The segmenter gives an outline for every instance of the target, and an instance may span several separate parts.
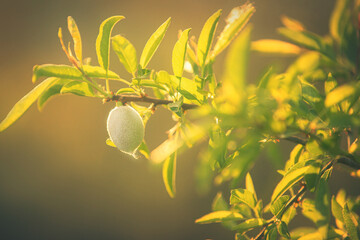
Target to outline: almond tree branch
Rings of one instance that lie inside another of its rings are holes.
[[[112,97],[106,98],[105,97],[104,102],[117,101],[119,101],[123,103],[132,102],[139,102],[152,103],[156,106],[157,105],[166,105],[174,102],[170,100],[168,100],[155,98],[147,96],[129,95],[123,95],[119,94],[121,95],[113,95]],[[182,109],[185,110],[194,109],[200,106],[198,106],[198,105],[186,103],[183,103],[182,105]]]

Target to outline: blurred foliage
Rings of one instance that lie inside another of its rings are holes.
[[[168,139],[150,152],[144,140],[137,151],[154,164],[163,164],[163,178],[166,189],[171,197],[176,196],[176,161],[179,152],[200,142],[208,142],[208,146],[201,152],[199,164],[196,173],[200,190],[207,191],[213,184],[218,185],[229,182],[231,189],[229,202],[224,198],[222,193],[216,194],[211,212],[197,219],[196,223],[219,223],[235,232],[235,239],[360,239],[359,217],[356,213],[360,206],[360,196],[349,196],[341,189],[335,197],[330,194],[328,183],[335,165],[344,166],[351,176],[360,178],[360,158],[358,146],[360,107],[360,0],[338,0],[330,18],[329,35],[323,36],[310,32],[299,21],[286,17],[282,18],[283,26],[277,30],[286,40],[266,39],[251,41],[251,26],[246,26],[255,11],[253,4],[247,3],[232,10],[226,20],[226,27],[216,36],[217,27],[222,11],[217,11],[207,19],[196,42],[194,37],[190,37],[190,28],[179,32],[179,38],[172,51],[172,72],[146,68],[163,39],[172,19],[167,19],[149,38],[138,61],[136,50],[130,41],[121,35],[112,36],[112,29],[124,16],[114,16],[107,19],[101,24],[96,42],[96,49],[99,66],[90,65],[89,59],[83,59],[80,33],[73,18],[68,17],[68,29],[73,39],[74,55],[69,42],[68,47],[63,43],[61,27],[58,32],[61,45],[71,65],[46,64],[34,67],[33,82],[45,77],[43,81],[19,101],[0,124],[0,132],[13,124],[37,99],[39,110],[55,95],[74,94],[79,96],[99,98],[105,103],[115,101],[119,104],[130,104],[142,117],[145,125],[158,105],[162,105],[172,113],[175,124],[168,132]],[[271,199],[264,201],[258,198],[249,172],[263,149],[268,154],[282,178],[274,188]],[[248,83],[246,71],[251,51],[274,55],[297,56],[284,72],[277,72],[271,67],[262,75],[257,85]],[[110,70],[110,48],[114,51],[130,76],[129,80],[121,78],[118,74]],[[222,78],[216,78],[213,68],[216,57],[229,45]],[[288,225],[298,213],[313,221],[313,227],[300,227],[289,230]],[[284,141],[295,143],[286,163],[280,160],[279,145]],[[120,81],[126,86],[115,90],[110,88],[110,81]],[[111,140],[107,139],[106,144],[113,147]],[[245,188],[238,187],[245,179]],[[146,108],[138,102],[150,104]]]

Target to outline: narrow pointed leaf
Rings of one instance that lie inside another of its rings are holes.
[[[328,107],[333,106],[331,105],[337,104],[345,100],[350,97],[356,92],[356,88],[353,86],[348,84],[344,84],[336,88],[327,95],[325,101],[325,106]]]
[[[176,177],[176,158],[177,153],[175,152],[172,154],[164,161],[163,166],[163,172],[162,170],[163,176],[163,180],[167,191],[170,197],[174,198],[176,191],[175,181]]]
[[[249,171],[246,175],[245,180],[246,189],[252,193],[253,193],[255,200],[257,200],[257,198],[255,188],[250,174]]]
[[[146,68],[146,67],[163,39],[168,28],[170,24],[171,18],[168,18],[152,35],[146,43],[141,55],[140,60],[140,64],[142,68]]]
[[[107,140],[106,138],[106,143],[107,145],[112,147],[117,148],[115,144],[114,144],[110,138],[108,138]]]
[[[306,172],[308,170],[309,166],[306,166],[295,170],[284,176],[284,177],[278,184],[275,188],[271,198],[271,202],[273,202],[280,196],[284,193],[292,186],[302,178]]]
[[[274,216],[276,216],[280,213],[281,213],[287,203],[290,198],[288,195],[285,195],[280,197],[275,201],[271,203],[270,210]]]
[[[84,77],[79,70],[72,66],[64,65],[45,64],[43,65],[38,65],[34,66],[33,71],[33,76],[32,81],[35,82],[41,77],[54,77],[70,79],[77,80],[82,80]],[[100,78],[105,79],[107,75],[108,78],[118,80],[121,78],[115,73],[109,70],[108,76],[103,68],[95,66],[83,65],[83,69],[86,75],[91,78]]]
[[[265,220],[261,218],[251,218],[253,219],[248,219],[245,221],[239,224],[234,227],[234,230],[236,230],[240,232],[244,232],[249,231],[257,227],[264,226],[262,225],[266,224],[266,220]]]
[[[48,88],[42,93],[38,99],[37,105],[38,103],[38,109],[41,111],[43,108],[46,102],[47,102],[54,96],[60,94],[60,92],[63,86],[70,82],[72,80],[64,79],[58,79]]]
[[[212,58],[213,58],[223,51],[231,42],[236,36],[246,25],[255,11],[255,9],[252,3],[245,3],[245,4],[239,7],[233,9],[226,19],[227,24],[221,33],[216,43],[212,53]]]
[[[100,26],[98,36],[96,40],[96,50],[98,61],[100,66],[104,68],[107,74],[109,67],[109,63],[110,39],[112,30],[116,23],[125,18],[122,16],[113,16],[103,21]]]
[[[11,110],[5,118],[0,124],[0,132],[4,131],[6,129],[11,125],[25,113],[28,109],[38,98],[47,88],[57,80],[56,78],[48,78],[42,82],[27,94],[19,101],[15,104]]]
[[[330,72],[328,75],[328,77],[325,81],[324,86],[325,94],[327,95],[333,90],[338,86],[336,85],[338,85],[336,80],[332,75]]]
[[[343,37],[344,27],[344,21],[346,21],[345,15],[347,7],[348,7],[351,2],[350,0],[337,0],[329,21],[330,25],[329,27],[331,36],[338,42],[342,41],[341,40],[341,37]]]
[[[231,190],[230,204],[233,205],[239,203],[243,203],[247,205],[251,208],[255,208],[256,204],[256,200],[254,194],[251,192],[245,189],[235,189]]]
[[[223,211],[215,211],[205,215],[203,217],[199,218],[194,222],[196,223],[205,224],[209,223],[213,223],[226,221],[233,220],[241,220],[245,218],[240,214],[235,212],[229,211],[225,211],[225,210]]]
[[[251,48],[252,50],[257,52],[274,54],[289,55],[296,55],[300,53],[301,52],[301,48],[293,44],[286,42],[278,40],[270,39],[260,39],[262,40],[253,41],[251,44]]]
[[[120,35],[118,35],[112,38],[112,46],[120,61],[123,65],[127,71],[135,76],[135,74],[137,70],[137,60],[136,51],[133,45],[124,37]]]
[[[336,201],[335,197],[333,196],[331,200],[331,207],[332,215],[338,220],[342,222],[344,222],[343,216],[342,213],[343,209],[340,204]]]
[[[75,20],[70,16],[68,16],[68,29],[73,39],[74,45],[74,51],[77,58],[80,62],[82,65],[82,43],[80,33],[76,24]]]
[[[198,40],[197,49],[197,55],[200,66],[203,67],[206,63],[207,58],[214,36],[215,31],[218,23],[218,21],[223,10],[219,10],[215,13],[207,20],[202,29]]]
[[[359,240],[358,229],[358,224],[355,218],[349,210],[348,206],[349,205],[345,204],[342,212],[345,225],[345,227],[351,240]]]
[[[184,66],[185,59],[188,42],[190,29],[185,29],[182,33],[179,39],[176,43],[173,49],[172,56],[172,65],[173,71],[175,76],[180,77],[182,77]]]
[[[277,225],[277,230],[279,234],[283,237],[287,239],[291,239],[290,234],[288,230],[287,224],[285,222],[281,221],[280,224]]]
[[[71,81],[62,87],[61,91],[62,95],[64,93],[71,93],[80,96],[95,97],[93,90],[89,84],[85,82],[73,81]]]

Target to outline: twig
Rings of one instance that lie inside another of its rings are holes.
[[[281,139],[296,143],[297,144],[306,145],[307,141],[299,137],[295,136],[288,136],[290,137],[279,138]]]
[[[174,102],[170,100],[168,100],[155,98],[144,95],[145,96],[131,95],[123,95],[119,94],[121,95],[115,95],[111,97],[107,98],[105,98],[104,102],[115,101],[119,101],[123,103],[132,102],[139,102],[152,103],[156,106],[157,105],[166,105]],[[186,103],[183,103],[182,106],[183,110],[195,109],[195,108],[199,107],[198,105]]]

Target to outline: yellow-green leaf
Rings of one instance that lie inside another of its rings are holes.
[[[255,200],[257,200],[257,198],[255,188],[250,174],[249,171],[246,175],[245,179],[245,183],[246,189],[254,195]]]
[[[27,94],[19,101],[15,104],[3,121],[0,124],[0,132],[5,130],[24,114],[26,111],[38,98],[47,88],[57,80],[57,78],[48,78],[42,82]]]
[[[99,64],[99,65],[105,69],[107,74],[109,67],[109,63],[110,39],[112,30],[116,23],[125,18],[124,16],[113,16],[109,18],[108,18],[101,23],[98,36],[96,40],[96,51]]]
[[[73,66],[63,65],[47,64],[42,65],[38,65],[34,66],[33,71],[33,76],[32,81],[35,82],[41,77],[54,77],[70,79],[77,80],[82,80],[84,77],[80,71]],[[95,66],[84,65],[83,70],[88,77],[95,78],[100,78],[104,79],[108,75],[108,78],[116,80],[120,80],[120,78],[115,72],[109,71],[107,75],[105,71],[103,68]]]
[[[136,51],[133,45],[124,37],[120,35],[118,35],[112,38],[112,46],[120,61],[124,66],[126,70],[134,76],[135,76],[135,72],[137,71],[137,60]]]
[[[351,2],[350,0],[337,0],[329,21],[330,25],[329,27],[331,36],[338,42],[340,42],[343,35],[344,29],[344,22],[346,18],[344,17],[347,8]]]
[[[166,31],[168,28],[170,24],[171,18],[168,18],[152,35],[149,39],[145,45],[140,58],[140,64],[142,68],[146,68],[147,65],[151,59],[155,52],[159,46],[165,35]]]
[[[272,202],[272,203],[270,207],[270,211],[274,214],[272,215],[276,216],[283,211],[284,208],[290,198],[288,195],[286,195],[279,197],[276,201]]]
[[[195,223],[205,224],[209,223],[213,223],[225,221],[234,220],[241,220],[245,218],[240,214],[236,212],[229,211],[225,211],[225,210],[223,211],[215,211],[205,215],[203,217],[196,219]]]
[[[176,43],[173,49],[172,56],[172,66],[174,74],[177,77],[182,77],[186,53],[188,43],[189,33],[191,29],[190,28],[183,31],[179,39]]]
[[[342,211],[345,227],[351,240],[359,240],[358,229],[358,223],[357,221],[350,211],[348,207],[347,202],[344,206],[343,211]]]
[[[353,85],[345,84],[336,88],[327,95],[325,101],[325,106],[328,107],[341,102],[352,96],[356,91],[356,89]]]
[[[203,67],[206,63],[207,57],[213,40],[218,21],[222,12],[221,8],[209,18],[208,19],[204,25],[202,29],[198,40],[197,49],[197,55],[200,66]]]
[[[164,161],[163,166],[163,172],[162,170],[163,179],[166,189],[170,197],[174,198],[176,191],[175,181],[176,179],[176,163],[177,153],[175,152],[172,154]]]
[[[232,189],[231,191],[230,204],[233,205],[239,203],[243,203],[247,205],[251,208],[254,209],[256,205],[256,201],[255,197],[253,193],[246,189]]]
[[[251,218],[253,219],[248,219],[245,221],[239,224],[234,227],[234,230],[236,230],[240,232],[245,232],[257,227],[263,226],[266,222],[267,221],[261,218]]]
[[[214,47],[211,58],[214,58],[226,48],[241,30],[245,27],[249,20],[252,16],[255,11],[255,9],[252,3],[245,3],[244,5],[234,8],[227,17],[226,22],[227,23],[225,27],[221,33]]]
[[[278,40],[270,39],[260,39],[262,40],[253,41],[251,44],[251,49],[258,52],[265,53],[275,54],[290,55],[296,55],[300,53],[301,52],[301,48],[293,44],[286,42]]]
[[[61,91],[62,95],[64,93],[71,93],[80,96],[95,97],[95,95],[92,88],[89,84],[85,82],[75,81],[71,81],[62,87]]]
[[[106,138],[106,143],[107,145],[112,147],[117,148],[115,144],[114,144],[110,138],[108,138],[107,140]]]
[[[60,92],[63,86],[71,81],[72,80],[64,79],[59,79],[55,81],[54,82],[54,83],[41,94],[38,99],[37,104],[39,110],[41,111],[45,105],[45,103],[49,101],[53,96],[60,94]]]
[[[275,188],[272,195],[271,200],[271,202],[273,202],[280,196],[284,193],[292,186],[302,178],[309,168],[309,166],[306,166],[292,171],[283,177],[283,178],[278,184]]]
[[[82,43],[80,33],[76,24],[75,20],[70,16],[68,16],[68,29],[73,39],[74,45],[74,51],[77,58],[80,62],[82,66]]]

